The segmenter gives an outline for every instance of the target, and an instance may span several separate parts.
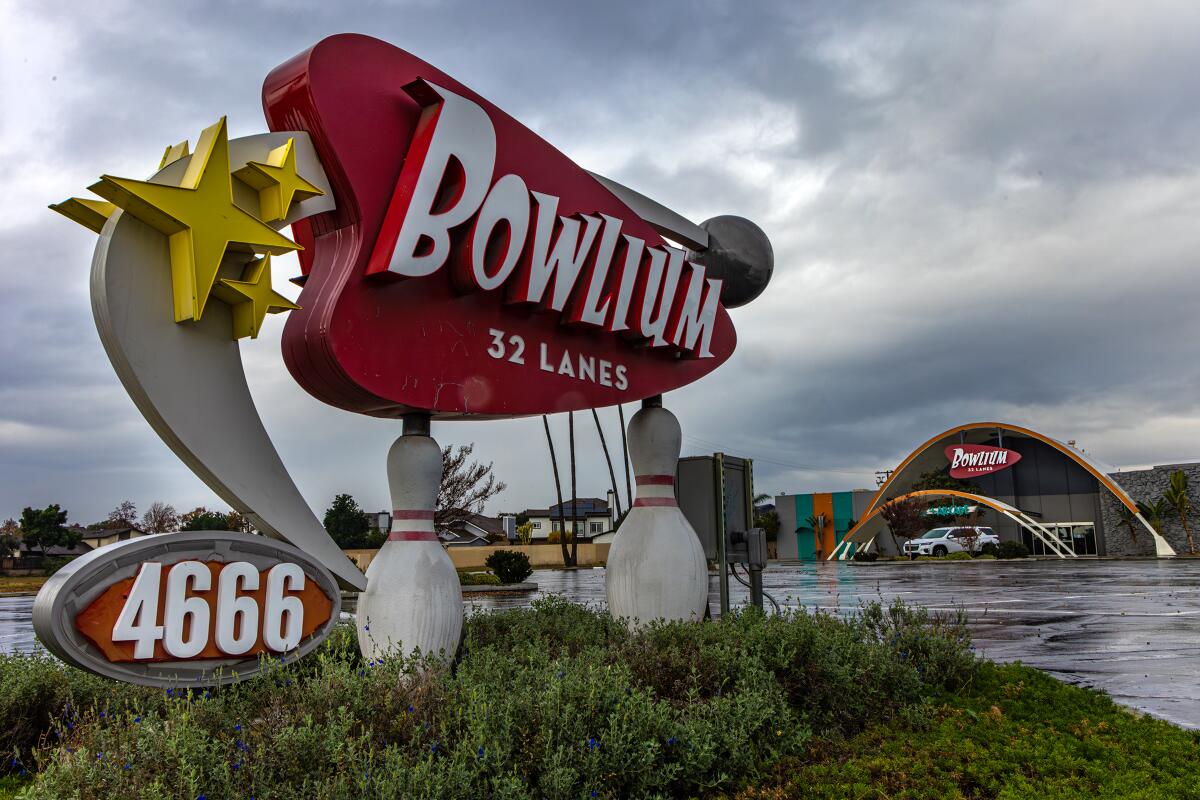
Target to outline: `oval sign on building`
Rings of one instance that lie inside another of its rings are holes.
[[[968,479],[996,472],[1011,467],[1021,459],[1021,454],[1009,449],[987,445],[969,444],[947,446],[944,451],[950,467],[949,473],[951,477],[958,479]]]
[[[233,532],[201,531],[146,536],[101,548],[69,563],[44,585],[35,602],[33,614],[35,632],[48,649],[67,663],[109,677],[144,685],[163,686],[226,684],[241,680],[259,671],[263,656],[277,657],[286,664],[311,652],[332,630],[340,614],[340,594],[332,575],[322,565],[293,546],[265,537]]]

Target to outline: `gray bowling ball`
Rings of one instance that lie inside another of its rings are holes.
[[[764,291],[772,276],[774,263],[772,246],[766,234],[750,220],[734,215],[720,215],[700,224],[709,233],[709,246],[705,251],[689,253],[689,261],[705,265],[707,276],[722,279],[721,301],[727,309],[747,305]]]

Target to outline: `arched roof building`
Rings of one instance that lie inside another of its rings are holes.
[[[929,439],[903,460],[874,494],[856,525],[850,529],[829,557],[845,559],[857,547],[873,546],[886,553],[895,549],[879,510],[887,503],[905,497],[928,494],[917,489],[923,476],[948,470],[977,487],[977,492],[939,491],[939,496],[959,496],[987,509],[987,524],[1001,532],[1001,538],[1024,540],[1034,552],[1050,555],[1103,555],[1104,539],[1102,505],[1109,496],[1128,512],[1129,525],[1139,526],[1148,534],[1158,556],[1173,556],[1174,550],[1139,513],[1136,504],[1108,470],[1080,450],[1030,429],[1009,423],[979,422],[954,427]]]

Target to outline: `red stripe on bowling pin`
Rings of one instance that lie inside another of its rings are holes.
[[[636,475],[636,481],[638,488],[637,498],[633,504],[634,507],[678,507],[674,492],[675,476],[667,474]]]
[[[435,512],[431,510],[417,510],[395,509],[392,513],[392,526],[387,538],[388,541],[439,541],[433,527]]]

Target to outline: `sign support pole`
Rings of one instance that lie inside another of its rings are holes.
[[[720,611],[723,618],[730,611],[728,573],[726,511],[724,476],[724,453],[716,453],[713,460],[714,468],[714,495],[716,507],[716,531],[717,561],[719,584],[719,597]]]

